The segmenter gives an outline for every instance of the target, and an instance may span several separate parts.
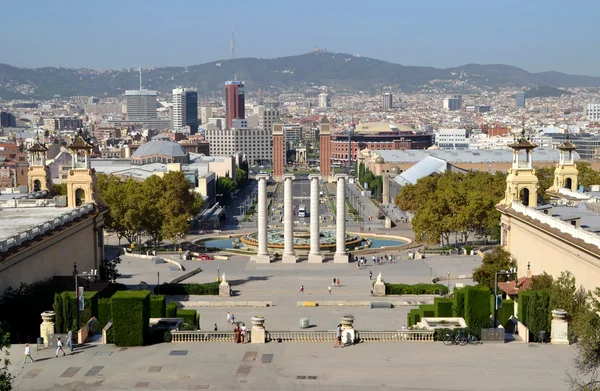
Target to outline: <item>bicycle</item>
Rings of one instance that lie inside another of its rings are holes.
[[[447,346],[456,345],[465,346],[468,342],[467,338],[465,337],[463,333],[458,333],[457,335],[453,337],[449,334],[446,334],[445,339],[444,337],[443,343]]]
[[[474,345],[482,344],[482,342],[478,340],[479,339],[475,336],[470,334],[466,337],[467,343],[467,344]]]

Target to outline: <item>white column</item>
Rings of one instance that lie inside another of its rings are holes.
[[[308,263],[322,263],[323,258],[320,252],[320,238],[319,213],[319,181],[321,177],[315,174],[309,175],[310,185],[310,250],[308,258]]]
[[[282,258],[282,263],[297,263],[297,258],[293,246],[293,205],[292,182],[295,176],[291,174],[285,174],[282,176],[284,183],[284,252]]]
[[[348,263],[348,255],[346,251],[346,246],[345,242],[346,238],[346,218],[345,214],[346,210],[346,194],[345,188],[348,175],[344,174],[338,174],[334,176],[337,180],[336,210],[336,251],[334,255],[334,263]]]
[[[260,174],[255,177],[258,181],[258,248],[257,255],[252,258],[257,262],[255,263],[270,263],[270,257],[268,251],[268,245],[267,232],[268,228],[267,217],[268,212],[267,209],[267,184],[268,174]]]

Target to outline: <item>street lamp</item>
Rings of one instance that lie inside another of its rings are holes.
[[[99,274],[97,269],[93,269],[89,272],[86,271],[81,273],[78,272],[76,262],[74,262],[74,267],[73,274],[75,281],[76,304],[77,308],[76,315],[76,321],[77,333],[78,333],[80,321],[80,312],[82,305],[84,301],[83,292],[83,287],[81,294],[79,292],[78,277],[86,277],[89,284],[89,277],[95,277]]]
[[[500,270],[500,271],[495,273],[495,283],[494,288],[495,292],[494,303],[494,316],[493,318],[494,322],[493,324],[494,328],[497,328],[497,321],[498,299],[498,275],[508,275],[515,274],[516,277],[517,275],[517,268],[512,268],[508,271],[504,270]]]
[[[161,294],[159,293],[160,285],[160,273],[161,272],[157,271],[157,294]]]
[[[430,283],[432,283],[432,266],[429,266],[430,270]]]
[[[450,272],[448,272],[447,275],[447,285],[448,291],[450,291],[449,286],[450,276]]]

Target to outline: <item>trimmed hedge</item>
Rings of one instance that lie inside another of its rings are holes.
[[[79,312],[79,325],[76,325],[77,313],[77,298],[75,292],[66,291],[59,294],[55,294],[53,307],[55,314],[55,331],[58,333],[66,333],[70,327],[74,332],[82,327],[94,316],[98,319],[98,294],[94,291],[88,291],[84,292],[84,310]]]
[[[197,327],[198,325],[198,321],[199,317],[196,310],[192,310],[178,309],[177,312],[177,316],[175,317],[182,318],[183,318],[185,324],[188,324]]]
[[[452,317],[453,300],[448,298],[443,298],[436,297],[434,300],[434,317]]]
[[[102,329],[111,319],[111,303],[110,298],[103,298],[99,300],[98,301],[98,321],[101,325]]]
[[[550,296],[548,291],[542,290],[532,291],[528,302],[527,315],[528,322],[526,325],[533,335],[533,339],[539,342],[539,331],[546,331],[546,338],[550,337],[550,315],[549,304]]]
[[[446,338],[446,334],[449,334],[454,340],[458,334],[462,333],[465,337],[469,335],[470,334],[474,334],[467,328],[456,328],[452,329],[444,328],[439,328],[434,331],[434,340],[437,341],[442,341]]]
[[[528,314],[529,302],[533,291],[529,290],[519,292],[518,297],[518,303],[519,303],[518,307],[517,316],[520,322],[527,326],[529,322],[528,319]]]
[[[100,299],[105,298],[110,298],[118,291],[120,291],[127,290],[127,286],[123,284],[117,283],[110,283],[110,284],[106,286],[103,290],[99,292],[99,297]]]
[[[162,318],[166,317],[166,297],[163,295],[154,295],[150,297],[150,318]]]
[[[386,295],[396,295],[419,294],[448,294],[448,288],[446,285],[438,284],[428,284],[424,283],[414,284],[399,284],[385,283],[386,291]]]
[[[453,298],[452,313],[453,317],[457,317],[464,318],[465,306],[465,292],[464,288],[455,288],[453,293],[454,297]]]
[[[166,306],[166,317],[169,318],[175,318],[177,313],[177,306],[175,303],[171,303]]]
[[[407,315],[407,327],[413,326],[417,324],[420,320],[420,308],[414,308],[416,309],[411,309]]]
[[[434,317],[435,315],[435,309],[433,304],[424,304],[419,307],[420,309],[420,317],[423,318],[430,317]]]
[[[219,282],[210,282],[212,283],[198,284],[163,284],[159,287],[155,287],[154,292],[155,294],[159,292],[163,295],[219,295]]]
[[[113,335],[114,343],[118,346],[142,346],[145,341],[145,335],[149,325],[150,309],[150,291],[120,291],[115,293],[111,299],[111,311],[113,323]]]
[[[497,312],[497,319],[500,325],[505,326],[508,321],[510,317],[514,315],[514,301],[509,299],[502,299],[502,306]],[[493,316],[495,306],[494,295],[490,295],[490,310]]]
[[[473,334],[479,338],[481,337],[481,329],[490,327],[490,291],[488,287],[474,286],[467,286],[465,289],[465,321],[468,327],[472,330]]]

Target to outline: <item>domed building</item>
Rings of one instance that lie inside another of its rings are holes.
[[[189,163],[190,159],[189,153],[179,144],[174,142],[161,140],[153,140],[141,145],[131,156],[131,163],[134,165],[139,165],[153,163],[180,163],[185,164]]]

